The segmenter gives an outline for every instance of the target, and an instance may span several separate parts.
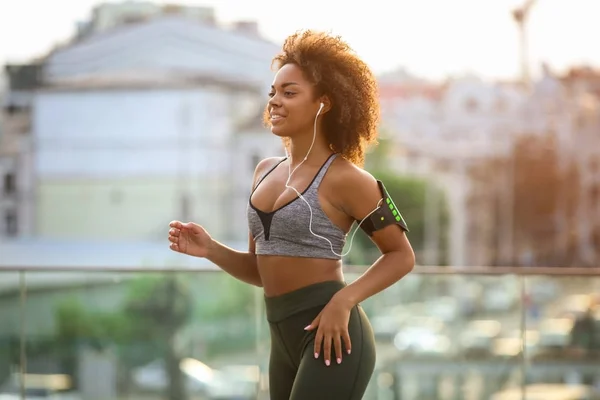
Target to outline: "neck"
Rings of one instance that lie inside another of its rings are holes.
[[[309,135],[300,135],[290,141],[288,152],[289,152],[289,161],[292,168],[300,164],[306,156],[306,160],[303,165],[309,164],[313,162],[320,163],[325,158],[329,156],[332,152],[324,139],[321,135],[317,134],[314,144],[312,143],[313,137],[312,133]],[[310,154],[308,154],[310,149]]]

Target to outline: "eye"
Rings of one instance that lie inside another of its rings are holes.
[[[295,92],[287,91],[286,91],[283,93],[285,97],[290,97],[296,94]],[[271,92],[267,95],[272,98],[275,94],[274,92]]]

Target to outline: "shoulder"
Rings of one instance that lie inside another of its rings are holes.
[[[274,166],[278,163],[282,161],[285,157],[267,157],[269,158],[262,159],[257,165],[254,172],[259,174],[266,171]]]
[[[331,191],[335,207],[341,211],[354,221],[362,222],[380,207],[385,194],[376,179],[370,173],[346,160],[341,158],[335,160],[331,167],[333,171],[330,182]],[[404,230],[396,227],[401,225],[394,223],[374,231],[370,237],[383,254],[393,251],[406,251],[411,257],[414,264],[414,254]]]
[[[372,174],[362,168],[339,156],[331,165],[332,172],[331,183],[337,190],[348,191],[354,190],[358,187],[367,189],[368,190],[377,190],[378,188],[376,179],[372,175]]]
[[[256,165],[253,180],[256,184],[257,179],[258,179],[270,169],[272,168],[284,159],[284,157],[270,157],[263,159]]]
[[[338,207],[350,216],[356,219],[360,219],[367,213],[375,207],[382,198],[382,194],[380,190],[376,179],[369,172],[345,159],[341,157],[337,157],[337,159],[332,163],[329,181],[332,190],[336,195]]]

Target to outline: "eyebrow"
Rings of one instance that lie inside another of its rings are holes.
[[[292,85],[298,85],[298,83],[294,82],[286,82],[281,85],[282,88],[285,88]],[[271,85],[272,90],[273,89],[275,88],[274,85]]]

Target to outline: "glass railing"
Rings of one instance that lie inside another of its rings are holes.
[[[136,268],[86,269],[0,269],[0,399],[38,398],[95,400],[130,399],[194,400],[199,399],[269,399],[267,379],[269,338],[264,312],[261,289],[242,284],[222,272],[184,269],[141,270]],[[408,277],[362,304],[373,325],[378,347],[377,368],[364,399],[423,400],[490,400],[535,399],[581,400],[600,399],[600,269],[417,268]],[[365,268],[347,267],[346,278],[351,281]]]

